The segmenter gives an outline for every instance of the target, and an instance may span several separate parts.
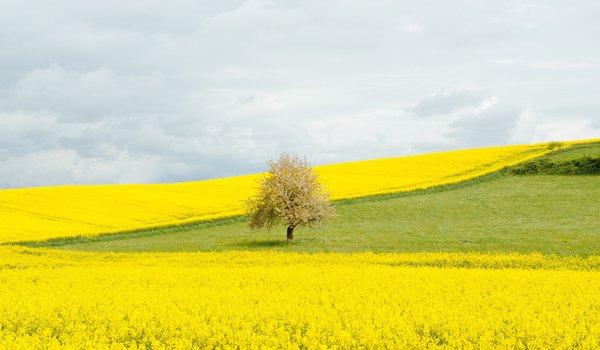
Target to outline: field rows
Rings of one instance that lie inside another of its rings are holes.
[[[104,348],[158,349],[221,348],[306,348],[329,347],[485,349],[489,348],[572,349],[600,348],[600,262],[598,258],[562,258],[537,255],[496,255],[431,253],[419,254],[305,254],[262,252],[191,253],[152,254],[77,253],[5,246],[0,248],[0,348],[43,349],[55,347],[83,349]]]
[[[95,349],[380,348],[441,349],[600,349],[600,256],[594,253],[585,258],[577,255],[450,253],[322,253],[308,254],[268,251],[184,252],[162,253],[99,253],[0,245],[0,349]],[[0,242],[44,239],[77,235],[95,235],[109,232],[215,218],[241,213],[241,201],[252,193],[257,175],[169,185],[73,186],[0,191]],[[463,181],[548,152],[547,144],[442,153],[317,167],[336,199],[404,191]],[[578,203],[576,213],[563,209],[565,216],[595,215],[594,181],[581,180],[574,186],[589,196],[579,196],[569,187],[552,186],[551,197],[528,189],[530,197],[516,196],[533,206],[532,196],[542,198],[546,207],[559,208],[552,198]],[[490,191],[496,204],[494,215],[503,215],[497,192],[484,186],[467,195],[468,199],[483,196],[476,191]],[[451,198],[460,214],[457,229],[465,229],[466,215],[455,192]],[[436,210],[443,218],[427,215],[427,220],[447,220],[452,210]],[[544,218],[531,207],[524,207],[528,214]],[[353,232],[360,229],[360,221],[348,225]],[[533,182],[525,187],[543,186],[544,181]],[[560,237],[563,245],[570,237],[568,232]],[[368,213],[354,215],[363,222]],[[419,207],[413,209],[427,213],[436,212]],[[519,203],[510,199],[508,207],[513,208]],[[467,211],[482,220],[476,209]],[[594,236],[595,228],[584,231]],[[486,230],[485,239],[494,239]]]
[[[45,240],[54,238],[95,235],[202,221],[239,215],[243,212],[242,202],[256,190],[256,181],[261,174],[250,175],[186,183],[139,185],[62,186],[5,190],[0,190],[0,243]],[[332,194],[332,199],[343,199],[415,190],[464,181],[496,171],[504,167],[528,160],[549,152],[547,144],[499,147],[429,154],[425,155],[334,164],[315,167]]]

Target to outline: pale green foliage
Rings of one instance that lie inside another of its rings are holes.
[[[323,185],[319,182],[318,175],[312,168],[305,158],[300,158],[296,155],[284,154],[276,161],[268,160],[269,170],[259,181],[259,190],[257,194],[246,201],[246,211],[250,218],[250,228],[255,229],[265,227],[269,229],[277,225],[284,225],[292,229],[299,226],[309,227],[323,224],[334,215],[334,209],[327,201],[329,194]]]
[[[547,146],[549,148],[547,149],[553,150],[558,149],[564,146],[564,143],[556,141],[551,141],[553,142],[549,142]]]

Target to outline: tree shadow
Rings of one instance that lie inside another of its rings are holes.
[[[256,248],[284,248],[294,246],[316,245],[331,244],[329,240],[321,238],[305,237],[300,238],[295,238],[292,242],[288,242],[285,238],[279,239],[248,240],[246,240],[239,242],[230,243],[229,246],[235,247]]]
[[[285,239],[269,239],[267,240],[256,240],[240,242],[230,244],[230,246],[240,246],[249,248],[253,248],[276,247],[284,247],[294,243],[287,242]]]

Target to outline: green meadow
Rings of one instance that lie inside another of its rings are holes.
[[[295,242],[286,243],[284,227],[268,231],[251,231],[245,218],[237,218],[83,239],[54,240],[42,243],[27,243],[36,246],[48,246],[69,250],[132,252],[155,251],[195,251],[262,250],[309,252],[359,252],[363,251],[384,252],[508,252],[587,256],[600,253],[600,170],[595,168],[600,155],[600,143],[577,145],[487,176],[455,185],[413,192],[336,202],[337,217],[328,225],[312,229],[297,229]],[[586,171],[572,171],[574,165]]]

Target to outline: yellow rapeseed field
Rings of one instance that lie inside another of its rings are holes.
[[[0,190],[0,243],[27,241],[78,236],[88,236],[193,222],[228,217],[243,214],[242,204],[256,189],[256,181],[260,174],[249,175],[186,183],[138,185],[56,186],[52,187]],[[476,149],[327,165],[315,167],[332,193],[332,199],[343,199],[421,189],[468,180],[544,154],[549,151],[547,144],[536,144]]]
[[[503,349],[600,349],[600,257],[550,257],[538,255],[495,255],[444,253],[400,254],[309,254],[253,252],[143,254],[79,253],[0,245],[0,349],[205,349],[313,348]]]
[[[110,253],[78,252],[0,245],[0,349],[272,349],[354,348],[449,349],[600,349],[600,256],[580,257],[508,254],[451,253],[398,253],[310,254],[272,252],[168,253]],[[241,214],[240,202],[252,193],[257,175],[169,185],[70,186],[0,191],[0,243],[80,235],[93,235],[124,230],[210,219]],[[547,144],[493,148],[330,165],[317,168],[337,199],[404,191],[463,181],[548,152]]]

